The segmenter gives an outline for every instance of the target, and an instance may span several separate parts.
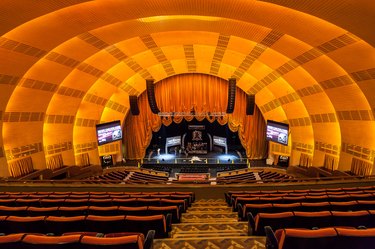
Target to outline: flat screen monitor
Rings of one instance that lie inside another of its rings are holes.
[[[168,147],[173,146],[181,145],[181,137],[179,136],[173,136],[175,137],[170,137],[166,138],[166,144]]]
[[[105,144],[120,140],[122,140],[122,130],[120,121],[118,120],[119,121],[114,121],[106,123],[96,125],[96,129],[98,144],[99,146]]]
[[[225,137],[213,136],[213,143],[214,145],[223,146],[227,146],[227,141]]]
[[[267,121],[266,132],[266,140],[271,141],[282,144],[283,145],[288,145],[289,125],[287,124],[269,120]]]

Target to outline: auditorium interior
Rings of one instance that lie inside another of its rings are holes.
[[[31,248],[114,248],[157,249],[180,248],[355,249],[375,248],[375,0],[336,0],[314,1],[279,0],[137,0],[33,0],[0,0],[0,249]]]

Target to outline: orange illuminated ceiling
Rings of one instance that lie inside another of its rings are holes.
[[[375,100],[375,39],[373,28],[375,21],[375,0],[335,0],[313,1],[277,0],[272,1],[232,0],[177,1],[173,0],[100,0],[96,1],[64,0],[27,1],[23,0],[1,0],[0,5],[0,59],[0,105],[2,134],[0,143],[9,161],[18,147],[41,143],[47,155],[50,145],[71,143],[71,155],[78,154],[83,146],[91,145],[95,140],[94,127],[96,123],[118,119],[123,120],[129,111],[128,95],[140,95],[146,88],[145,79],[152,78],[157,82],[165,78],[184,73],[197,73],[213,75],[225,79],[232,77],[237,78],[237,86],[248,93],[256,94],[256,102],[266,119],[289,122],[292,132],[292,150],[311,154],[318,165],[322,163],[324,152],[340,158],[340,162],[348,164],[354,155],[372,163],[375,155],[375,124],[374,120]],[[352,150],[356,145],[360,151],[355,155]]]

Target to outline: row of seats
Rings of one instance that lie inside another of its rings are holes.
[[[72,234],[61,236],[48,236],[37,234],[28,234],[20,233],[0,236],[0,248],[5,249],[79,249],[98,249],[102,248],[115,249],[151,249],[154,236],[154,231],[150,230],[145,237],[142,233],[128,233],[108,234],[103,237],[99,237],[82,234]]]
[[[246,172],[244,173],[232,174],[224,176],[218,176],[216,180],[218,184],[226,184],[237,183],[240,181],[245,181],[243,180],[250,181],[256,181],[256,178],[253,172]]]
[[[264,213],[274,213],[292,211],[303,211],[307,212],[318,211],[347,211],[370,210],[375,210],[375,200],[355,200],[357,201],[335,202],[307,202],[285,203],[271,203],[257,204],[259,203],[245,204],[243,207],[240,203],[238,206],[238,215],[239,219],[243,221],[247,220],[248,214],[250,213],[254,216],[261,212]]]
[[[343,192],[348,194],[363,193],[375,193],[375,186],[364,186],[362,187],[358,187],[336,188],[313,189],[309,189],[275,190],[262,190],[240,191],[229,191],[225,193],[225,199],[230,206],[231,202],[232,196],[238,195],[249,196],[249,197],[254,196],[258,197],[265,196],[283,196],[286,194],[292,196],[297,195],[311,195],[316,194],[314,195],[333,194],[338,194]]]
[[[305,228],[310,229],[316,227],[320,228],[325,227],[343,226],[356,227],[361,227],[359,226],[375,228],[375,210],[362,210],[360,211],[347,212],[339,211],[300,212],[267,213],[259,213],[254,217],[250,214],[248,214],[250,234],[261,236],[264,235],[264,227],[269,226],[275,230],[283,228]]]
[[[266,227],[267,241],[266,249],[295,249],[299,248],[308,249],[367,249],[374,248],[375,242],[375,228],[367,229],[343,228],[336,227],[336,228],[331,227],[314,230],[300,229],[282,229],[278,230],[274,233],[270,227]]]
[[[115,206],[104,207],[96,206],[89,206],[67,207],[62,206],[48,207],[34,207],[32,206],[28,207],[26,206],[18,207],[0,206],[0,216],[24,216],[22,217],[31,216],[62,216],[69,217],[73,216],[90,215],[108,216],[123,215],[146,216],[156,215],[161,214],[165,215],[170,214],[172,215],[172,223],[179,223],[181,215],[181,207],[177,206],[165,206],[161,207],[157,206],[147,206],[135,207]]]
[[[157,182],[161,183],[169,181],[168,180],[168,176],[163,176],[151,174],[135,171],[136,172],[120,171],[113,171],[102,175],[90,177],[84,180],[82,180],[82,183],[102,183],[106,184],[111,183],[115,184],[120,183],[152,183]]]
[[[96,232],[105,234],[107,233],[134,232],[147,234],[148,230],[155,230],[155,238],[167,238],[171,227],[167,225],[166,218],[164,215],[145,216],[129,216],[131,215],[105,216],[88,215],[86,216],[76,216],[70,217],[48,216],[25,217],[11,216],[0,216],[0,233],[8,234],[19,233],[35,233],[61,235],[70,232]]]
[[[360,194],[338,195],[321,195],[313,196],[309,195],[305,196],[298,196],[290,197],[292,196],[276,197],[238,197],[233,201],[233,205],[232,207],[234,211],[238,210],[239,205],[251,204],[282,203],[286,204],[300,202],[308,202],[312,203],[317,202],[345,202],[361,200],[375,200],[375,193],[371,194],[367,193],[368,194]]]
[[[72,207],[83,206],[103,206],[101,207],[118,206],[136,207],[145,206],[181,206],[181,211],[185,212],[188,206],[188,201],[185,199],[179,200],[175,200],[160,198],[123,198],[125,199],[116,198],[100,199],[94,198],[86,199],[88,198],[78,199],[31,199],[22,198],[18,199],[0,199],[0,206],[24,206],[45,207],[68,206]]]

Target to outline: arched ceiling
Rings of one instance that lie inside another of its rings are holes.
[[[152,78],[156,81],[182,73],[203,73],[223,78],[236,77],[238,86],[250,94],[256,94],[256,101],[266,119],[288,121],[292,130],[293,150],[309,153],[327,153],[337,156],[343,151],[344,162],[348,157],[355,156],[373,162],[375,154],[375,124],[374,120],[375,100],[375,37],[371,27],[375,22],[375,1],[366,0],[338,0],[315,1],[275,0],[267,1],[243,0],[209,0],[201,1],[145,0],[141,1],[119,0],[84,1],[76,0],[59,1],[55,0],[38,1],[2,0],[0,4],[0,54],[2,59],[0,70],[0,126],[2,133],[0,140],[2,155],[10,159],[30,153],[43,152],[47,155],[74,149],[74,154],[95,148],[95,123],[118,119],[123,120],[129,109],[128,95],[139,95],[146,89],[145,79]]]

